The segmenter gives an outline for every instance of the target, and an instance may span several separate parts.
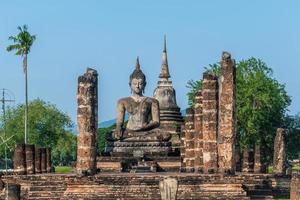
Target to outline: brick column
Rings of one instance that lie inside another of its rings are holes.
[[[46,148],[40,148],[41,150],[41,173],[46,173],[47,171],[47,165],[46,162],[47,164],[46,158],[47,160],[46,155]]]
[[[34,174],[35,172],[35,149],[34,145],[30,144],[26,144],[25,146],[26,160],[26,168],[27,174]]]
[[[184,160],[186,164],[185,171],[188,172],[193,172],[194,170],[194,162],[195,158],[194,149],[194,133],[195,135],[194,126],[194,110],[193,108],[190,108],[186,109],[185,128],[185,160]]]
[[[14,159],[13,157],[14,163],[14,174],[18,175],[22,175],[26,174],[26,165],[25,148],[25,144],[16,144],[14,154]]]
[[[235,61],[231,59],[231,55],[227,52],[223,52],[222,56],[221,65],[221,72],[219,90],[219,118],[218,141],[218,165],[220,173],[226,173],[233,174],[235,170],[235,149],[234,151],[235,145],[235,127],[236,123],[235,110],[235,93],[236,89],[235,78]]]
[[[199,91],[195,94],[195,113],[194,117],[195,135],[194,141],[195,143],[195,172],[203,172],[203,130],[202,132],[203,126],[203,111],[202,113],[203,101],[202,93],[203,92]]]
[[[254,156],[254,173],[262,173],[263,171],[263,167],[261,157],[262,159],[262,153],[261,146],[258,144],[255,145]]]
[[[244,149],[243,152],[242,168],[242,172],[247,173],[251,173],[253,172],[254,164],[254,153],[252,149]]]
[[[202,89],[203,101],[203,167],[204,173],[213,173],[217,172],[217,142],[218,120],[218,83],[216,77],[208,73],[204,73],[203,78],[203,85]]]
[[[77,117],[78,132],[77,143],[77,163],[76,167],[77,171],[77,174],[87,175],[88,174],[95,174],[96,172],[97,141],[98,115],[98,95],[97,93],[98,75],[96,70],[88,68],[86,73],[78,78],[78,83],[77,100],[78,104]]]
[[[46,167],[47,173],[51,173],[52,164],[51,163],[52,159],[51,158],[51,148],[46,148]]]
[[[282,128],[278,128],[277,131],[274,143],[274,147],[273,166],[273,173],[276,174],[285,174],[286,170],[286,130]]]
[[[299,200],[300,198],[300,171],[296,171],[292,173],[291,185],[290,192],[290,199],[293,200]]]
[[[35,173],[41,173],[41,148],[35,148]]]
[[[185,127],[183,124],[181,127],[181,147],[180,151],[181,161],[181,171],[184,172],[185,172],[186,165],[185,152],[186,143],[185,140]]]

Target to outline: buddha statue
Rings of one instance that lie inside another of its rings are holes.
[[[130,76],[129,81],[129,86],[130,86],[132,95],[129,97],[122,98],[118,100],[117,107],[117,111],[116,128],[112,135],[114,140],[133,140],[137,141],[142,140],[167,140],[170,136],[167,134],[161,134],[158,128],[160,124],[159,111],[159,103],[156,99],[149,97],[143,95],[146,84],[146,78],[145,74],[141,70],[139,62],[139,58],[137,58],[135,69]],[[128,122],[125,128],[124,126],[124,121],[126,111],[128,114]]]

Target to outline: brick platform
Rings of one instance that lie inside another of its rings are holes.
[[[7,182],[21,184],[21,199],[99,199],[103,199],[107,200],[114,199],[124,199],[128,200],[149,199],[154,200],[161,199],[160,183],[167,178],[171,178],[177,180],[177,188],[176,199],[237,199],[241,200],[246,199],[272,199],[276,197],[289,198],[289,191],[290,177],[284,177],[262,174],[251,174],[243,175],[239,174],[234,176],[224,176],[217,174],[212,174],[208,175],[191,173],[142,173],[138,174],[124,173],[103,173],[93,176],[78,177],[74,174],[64,175],[53,174],[35,175],[2,176],[2,181]],[[3,198],[3,193],[0,199]]]

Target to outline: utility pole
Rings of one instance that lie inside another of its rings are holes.
[[[7,175],[8,173],[8,166],[7,159],[8,161],[7,154],[7,147],[10,151],[11,150],[9,146],[7,145],[8,141],[12,139],[14,135],[13,135],[7,139],[6,136],[6,122],[5,103],[8,102],[13,102],[16,100],[12,99],[5,99],[5,95],[7,95],[9,90],[3,88],[2,91],[2,97],[1,101],[2,105],[3,121],[3,137],[0,136],[0,140],[1,138],[2,142],[0,145],[4,145],[5,149],[5,171]],[[8,183],[6,183],[6,200],[9,200],[8,185]]]

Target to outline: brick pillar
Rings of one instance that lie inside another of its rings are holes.
[[[41,173],[46,173],[47,171],[47,165],[46,162],[47,164],[46,157],[46,148],[40,148],[41,150]]]
[[[300,198],[300,171],[296,171],[292,173],[292,176],[290,188],[290,199],[293,200],[299,200]]]
[[[41,173],[41,148],[35,148],[35,173]]]
[[[202,113],[203,101],[202,93],[203,92],[199,91],[195,94],[195,113],[194,117],[195,135],[194,141],[195,143],[195,172],[203,172],[203,130],[202,132],[203,126],[203,111]]]
[[[242,172],[247,173],[251,173],[253,172],[254,164],[254,153],[252,149],[244,149],[243,152],[243,157],[242,168]]]
[[[78,132],[77,143],[77,165],[76,163],[77,174],[95,174],[96,172],[97,141],[98,115],[98,101],[97,86],[98,82],[97,77],[98,75],[96,70],[88,68],[86,73],[78,78],[78,83],[77,100],[78,104],[77,117]]]
[[[183,124],[181,127],[181,147],[180,151],[181,161],[181,170],[179,171],[185,172],[186,165],[185,152],[186,143],[185,140],[185,128]]]
[[[255,145],[254,156],[254,173],[261,173],[265,170],[263,170],[262,159],[262,149],[260,145],[258,144]]]
[[[204,73],[203,78],[202,94],[203,96],[203,167],[204,173],[213,173],[217,172],[217,142],[218,120],[218,83],[216,77],[208,73]]]
[[[241,153],[239,148],[235,148],[235,163],[236,161],[235,168],[236,173],[237,172],[241,172],[242,168],[241,170],[242,167],[241,164],[242,166],[241,161]]]
[[[273,173],[276,174],[280,175],[285,174],[286,170],[286,130],[282,128],[278,128],[277,131],[274,143],[274,147],[273,166]]]
[[[30,144],[26,144],[25,146],[26,160],[26,168],[27,174],[34,174],[35,172],[35,149],[34,145]]]
[[[21,198],[20,199],[21,190],[21,186],[19,184],[11,183],[5,183],[8,184],[8,199],[11,200],[20,200]],[[6,186],[3,193],[6,198],[6,196],[7,190]]]
[[[51,173],[52,164],[51,163],[52,159],[51,158],[51,148],[46,148],[46,169],[47,173]]]
[[[193,108],[189,108],[187,109],[186,109],[185,128],[185,161],[186,165],[185,170],[187,172],[193,172],[194,170],[194,162],[195,158],[194,149],[194,136],[195,132],[194,127],[194,110]]]
[[[26,174],[26,163],[25,144],[16,144],[15,148],[13,161],[14,165],[14,174],[18,175],[22,175]]]
[[[235,61],[231,59],[231,55],[227,52],[223,52],[222,56],[221,65],[221,72],[219,90],[219,118],[218,141],[218,165],[220,173],[226,173],[233,174],[235,171],[235,133],[236,129],[235,128],[236,124],[235,109],[235,93],[236,89],[235,78]]]

